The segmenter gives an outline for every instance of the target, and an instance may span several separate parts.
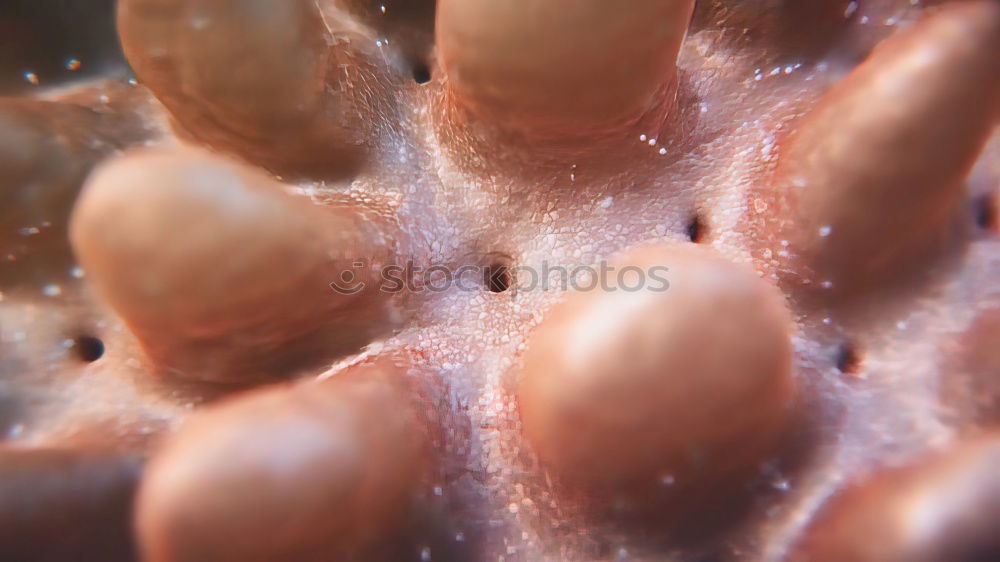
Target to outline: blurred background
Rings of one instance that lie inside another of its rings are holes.
[[[1,0],[0,5],[0,95],[19,95],[38,87],[54,87],[89,77],[120,73],[123,77],[128,71],[115,32],[114,10],[115,0]]]

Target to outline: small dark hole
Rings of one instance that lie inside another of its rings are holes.
[[[103,356],[105,349],[103,341],[98,338],[90,336],[81,336],[74,339],[74,344],[73,349],[77,357],[82,361],[91,362],[98,360]]]
[[[702,243],[704,236],[705,228],[701,218],[702,217],[695,215],[688,224],[686,231],[690,241],[696,243]]]
[[[975,219],[977,227],[984,230],[996,230],[998,226],[998,219],[996,209],[997,200],[993,197],[984,197],[975,202]]]
[[[416,65],[413,70],[413,78],[416,83],[420,84],[424,84],[428,83],[431,79],[431,75],[430,70],[426,65]]]
[[[485,283],[488,290],[494,293],[501,293],[509,290],[513,282],[512,274],[508,266],[503,264],[494,264],[486,267],[484,278]]]
[[[836,367],[840,372],[845,374],[854,375],[860,372],[862,364],[862,359],[858,350],[853,344],[845,343],[838,348],[836,359]]]

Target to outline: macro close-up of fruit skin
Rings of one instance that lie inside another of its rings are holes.
[[[0,11],[0,560],[24,562],[633,561],[968,562],[1000,559],[1000,202],[1000,2],[991,0],[3,0]]]

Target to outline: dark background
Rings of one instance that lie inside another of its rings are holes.
[[[89,77],[119,73],[125,77],[127,68],[117,41],[114,20],[115,0],[0,0],[0,95],[25,94],[36,88],[56,86]],[[24,72],[34,72],[38,77],[40,85],[35,87],[24,78]],[[81,60],[81,68],[74,72],[66,68],[67,61],[73,58]]]

